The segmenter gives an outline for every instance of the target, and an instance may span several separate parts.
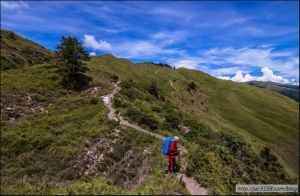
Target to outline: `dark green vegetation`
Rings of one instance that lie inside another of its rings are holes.
[[[68,89],[78,90],[82,90],[88,87],[90,82],[91,82],[92,78],[85,75],[84,74],[88,69],[85,62],[90,60],[90,57],[87,51],[83,48],[81,43],[77,39],[76,37],[66,37],[62,36],[60,44],[56,46],[55,55],[53,65],[59,70],[57,70],[62,76],[61,84]]]
[[[169,69],[175,69],[175,66],[173,67],[170,65],[166,63],[158,63],[150,62],[146,62],[148,63],[159,66],[171,68]]]
[[[50,50],[46,50],[44,47],[37,44],[18,35],[13,32],[5,30],[1,30],[1,70],[5,70],[23,67],[26,66],[31,66],[35,64],[49,63],[53,58],[54,54]]]
[[[83,48],[81,43],[78,41],[76,37],[66,37],[62,36],[60,44],[56,46],[55,54],[55,58],[54,65],[59,68],[59,72],[60,71],[67,74],[76,74],[80,72],[85,73],[88,69],[83,61],[89,61],[90,57],[87,51]]]
[[[92,78],[85,88],[75,91],[61,84],[62,77],[51,64],[42,64],[1,71],[1,194],[8,194],[179,194],[188,194],[183,184],[178,179],[165,177],[164,172],[168,164],[161,152],[163,141],[131,129],[122,127],[118,123],[107,118],[108,110],[99,97],[115,89],[110,82],[120,80],[121,91],[115,95],[113,102],[115,109],[130,121],[154,132],[164,135],[178,135],[188,152],[186,174],[192,176],[201,184],[210,188],[212,194],[235,194],[234,189],[235,184],[254,184],[258,183],[277,184],[297,184],[299,161],[299,103],[277,93],[247,85],[217,79],[205,73],[181,68],[177,70],[145,63],[135,64],[127,60],[108,55],[93,57],[87,63],[86,77]],[[92,166],[96,162],[93,172],[86,174]],[[171,80],[178,91],[169,84]],[[102,157],[99,161],[96,157]]]
[[[249,144],[245,143],[245,141],[236,135],[229,134],[225,132],[213,132],[209,129],[199,128],[195,127],[193,131],[188,132],[185,136],[188,140],[193,140],[195,147],[189,155],[189,163],[186,169],[187,176],[193,176],[198,181],[202,183],[202,186],[211,188],[211,193],[216,194],[236,194],[235,189],[236,184],[298,184],[297,178],[290,177],[279,162],[277,158],[268,147],[264,147],[259,154],[254,153]]]
[[[252,81],[248,82],[245,83],[252,86],[254,86],[272,91],[273,91],[277,92],[294,100],[298,102],[299,102],[299,86],[284,84],[280,84],[272,82],[253,81]]]

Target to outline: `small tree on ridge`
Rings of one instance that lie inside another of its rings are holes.
[[[80,90],[85,88],[89,86],[89,82],[93,79],[83,74],[88,70],[87,65],[84,61],[89,61],[91,57],[89,55],[87,51],[83,48],[81,43],[74,37],[69,37],[71,36],[66,37],[62,36],[60,44],[56,46],[54,63],[57,68],[58,66],[59,71],[63,77],[61,83],[66,89]]]
[[[70,36],[66,37],[62,36],[60,44],[56,46],[55,55],[55,63],[57,67],[59,67],[60,71],[64,73],[71,74],[76,74],[79,72],[85,73],[88,69],[83,61],[89,61],[90,57],[87,51],[83,48],[81,43],[74,37],[70,37]]]

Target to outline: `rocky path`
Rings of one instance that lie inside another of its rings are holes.
[[[115,94],[118,93],[121,88],[117,85],[122,81],[118,81],[118,82],[114,84],[115,88],[112,92],[102,97],[105,104],[109,109],[110,111],[107,117],[111,120],[119,121],[121,125],[122,125],[133,128],[137,130],[153,136],[164,141],[166,137],[163,136],[158,134],[153,133],[142,128],[136,125],[130,123],[123,118],[120,114],[120,112],[116,117],[115,110],[112,106],[112,100]],[[176,176],[179,178],[183,178],[182,179],[185,183],[186,187],[192,196],[193,195],[208,195],[208,194],[207,190],[202,187],[192,178],[187,177],[184,173],[180,173]],[[180,149],[181,147],[181,152],[182,154],[187,153],[187,150],[183,146],[179,144]],[[185,169],[186,163],[187,162],[183,159],[182,161],[183,167]],[[172,80],[169,80],[171,85],[172,86],[178,91],[172,84]]]
[[[173,85],[172,81],[170,79],[169,81],[171,86],[177,91],[179,90],[174,86]]]

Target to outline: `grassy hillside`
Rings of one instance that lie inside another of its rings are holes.
[[[56,68],[46,64],[39,64],[1,71],[1,193],[6,194],[182,194],[188,194],[183,182],[175,178],[165,176],[164,171],[167,166],[166,158],[161,153],[163,142],[132,129],[121,126],[116,122],[108,119],[108,110],[99,97],[114,89],[111,80],[117,77],[121,82],[121,90],[114,98],[114,107],[129,121],[147,129],[165,136],[170,135],[178,135],[181,142],[189,152],[186,174],[193,177],[202,185],[209,188],[211,194],[235,194],[235,184],[298,184],[299,162],[299,103],[280,94],[243,84],[220,80],[202,72],[182,68],[175,70],[147,63],[136,63],[107,54],[93,57],[87,64],[89,71],[85,74],[93,79],[88,87],[80,92],[66,89],[60,84],[61,78]]]
[[[213,130],[224,130],[242,135],[257,153],[264,145],[268,145],[283,159],[281,160],[293,173],[298,174],[299,159],[299,142],[298,138],[299,134],[299,104],[293,100],[289,99],[282,95],[262,89],[250,87],[246,84],[242,84],[229,81],[220,80],[202,72],[185,69],[172,70],[165,67],[154,66],[148,63],[135,65],[127,60],[115,58],[111,55],[105,55],[100,57],[94,57],[89,63],[90,66],[97,70],[110,68],[122,81],[130,79],[136,83],[133,89],[124,93],[132,94],[131,102],[136,101],[141,105],[145,105],[145,111],[151,112],[151,105],[159,106],[163,102],[156,102],[152,104],[146,92],[148,87],[152,81],[156,81],[157,85],[160,90],[159,95],[165,98],[166,105],[171,106],[176,106],[177,111],[182,114],[192,115],[209,127]],[[188,90],[188,85],[193,81],[197,86],[195,90]],[[134,97],[140,90],[142,97]],[[171,80],[178,91],[171,86],[169,80]],[[285,151],[281,151],[284,147]]]
[[[272,82],[253,81],[252,81],[248,82],[245,83],[252,86],[254,86],[272,91],[277,92],[290,98],[298,102],[299,102],[299,86],[283,84],[280,84]]]
[[[14,32],[6,30],[1,30],[1,70],[4,70],[26,66],[30,66],[36,64],[40,64],[50,62],[53,57],[53,53],[52,52],[37,44],[14,33]]]
[[[165,179],[163,172],[166,166],[166,161],[160,150],[162,142],[146,135],[120,126],[107,118],[108,110],[97,97],[111,90],[110,78],[105,71],[99,73],[102,77],[95,79],[89,88],[79,93],[63,89],[58,85],[60,76],[56,74],[55,69],[45,65],[35,65],[35,66],[9,70],[1,73],[1,131],[1,194],[89,194],[93,192],[97,194],[130,194],[134,193],[149,194],[171,194],[175,193],[188,194],[183,186],[178,186],[178,181],[171,178]],[[91,163],[89,152],[94,152],[93,156],[104,157],[94,171],[87,175],[84,174]],[[99,88],[96,94],[90,94],[95,85]],[[143,152],[146,148],[152,154],[146,156]],[[127,168],[122,170],[118,168]]]

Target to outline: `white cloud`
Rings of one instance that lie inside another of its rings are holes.
[[[176,61],[173,65],[174,66],[177,68],[184,67],[190,69],[196,69],[198,67],[198,63],[200,63],[196,60],[178,60],[180,61]]]
[[[95,37],[93,35],[89,35],[85,34],[83,40],[83,46],[89,48],[93,49],[94,50],[100,50],[109,51],[113,48],[111,48],[111,44],[106,42],[107,41],[101,41],[103,40],[96,41]]]
[[[28,4],[27,3],[22,1],[18,2],[8,1],[1,1],[1,8],[4,9],[8,9],[10,10],[24,8],[29,8]]]
[[[286,79],[281,76],[275,75],[272,70],[267,67],[265,67],[261,69],[261,71],[263,74],[263,75],[258,77],[254,76],[252,76],[249,74],[242,75],[242,71],[237,71],[235,75],[231,78],[227,76],[219,76],[216,78],[227,80],[231,80],[237,82],[244,82],[256,80],[257,81],[269,81],[278,83],[287,84],[299,85],[299,79],[295,78],[291,80]]]
[[[117,56],[121,56],[125,58],[141,58],[155,57],[158,55],[160,56],[168,54],[181,54],[182,52],[178,50],[174,49],[165,49],[159,44],[155,44],[149,41],[133,41],[135,42],[130,42],[118,43],[118,47],[114,47],[114,52]]]
[[[183,31],[159,31],[161,32],[157,32],[151,35],[152,39],[154,39],[154,40],[162,45],[167,45],[174,44],[180,41],[183,41],[188,35],[188,33]]]
[[[96,53],[94,52],[90,52],[89,55],[92,56],[96,56]]]
[[[210,74],[214,76],[229,75],[231,75],[237,73],[237,72],[242,70],[244,73],[248,73],[252,71],[251,70],[249,67],[236,66],[232,66],[228,67],[230,66],[224,68],[210,69],[206,66],[202,66],[202,70],[204,70]]]
[[[207,66],[211,67],[212,66],[215,68],[210,70],[213,75],[234,74],[240,70],[247,73],[255,68],[262,68],[267,67],[271,70],[275,70],[282,75],[291,77],[295,77],[299,76],[299,57],[293,52],[286,51],[284,52],[275,52],[273,48],[268,47],[268,45],[262,45],[261,47],[253,48],[244,47],[237,49],[230,47],[225,48],[221,49],[217,48],[213,48],[203,52],[201,59],[206,62]],[[222,69],[225,65],[228,69]]]
[[[140,42],[133,43],[131,47],[129,48],[128,53],[133,56],[146,55],[148,55],[147,56],[156,54],[161,51],[161,47],[160,49],[159,47],[154,45],[149,42],[144,41],[140,41]]]
[[[295,78],[291,80],[290,83],[291,85],[295,85],[299,86],[299,78]]]
[[[286,84],[299,85],[299,57],[292,52],[287,51],[279,52],[274,52],[270,45],[262,45],[261,47],[253,48],[244,47],[242,48],[236,49],[229,47],[221,49],[217,48],[212,48],[199,54],[198,57],[183,57],[184,61],[179,58],[168,61],[177,68],[182,67],[190,69],[196,69],[207,73],[220,79],[231,80],[237,82],[244,82],[253,80],[262,81],[270,81],[278,83]],[[253,71],[253,70],[261,69],[262,76],[257,76],[258,74]],[[227,75],[235,75],[230,77]],[[272,71],[276,71],[276,74]]]

